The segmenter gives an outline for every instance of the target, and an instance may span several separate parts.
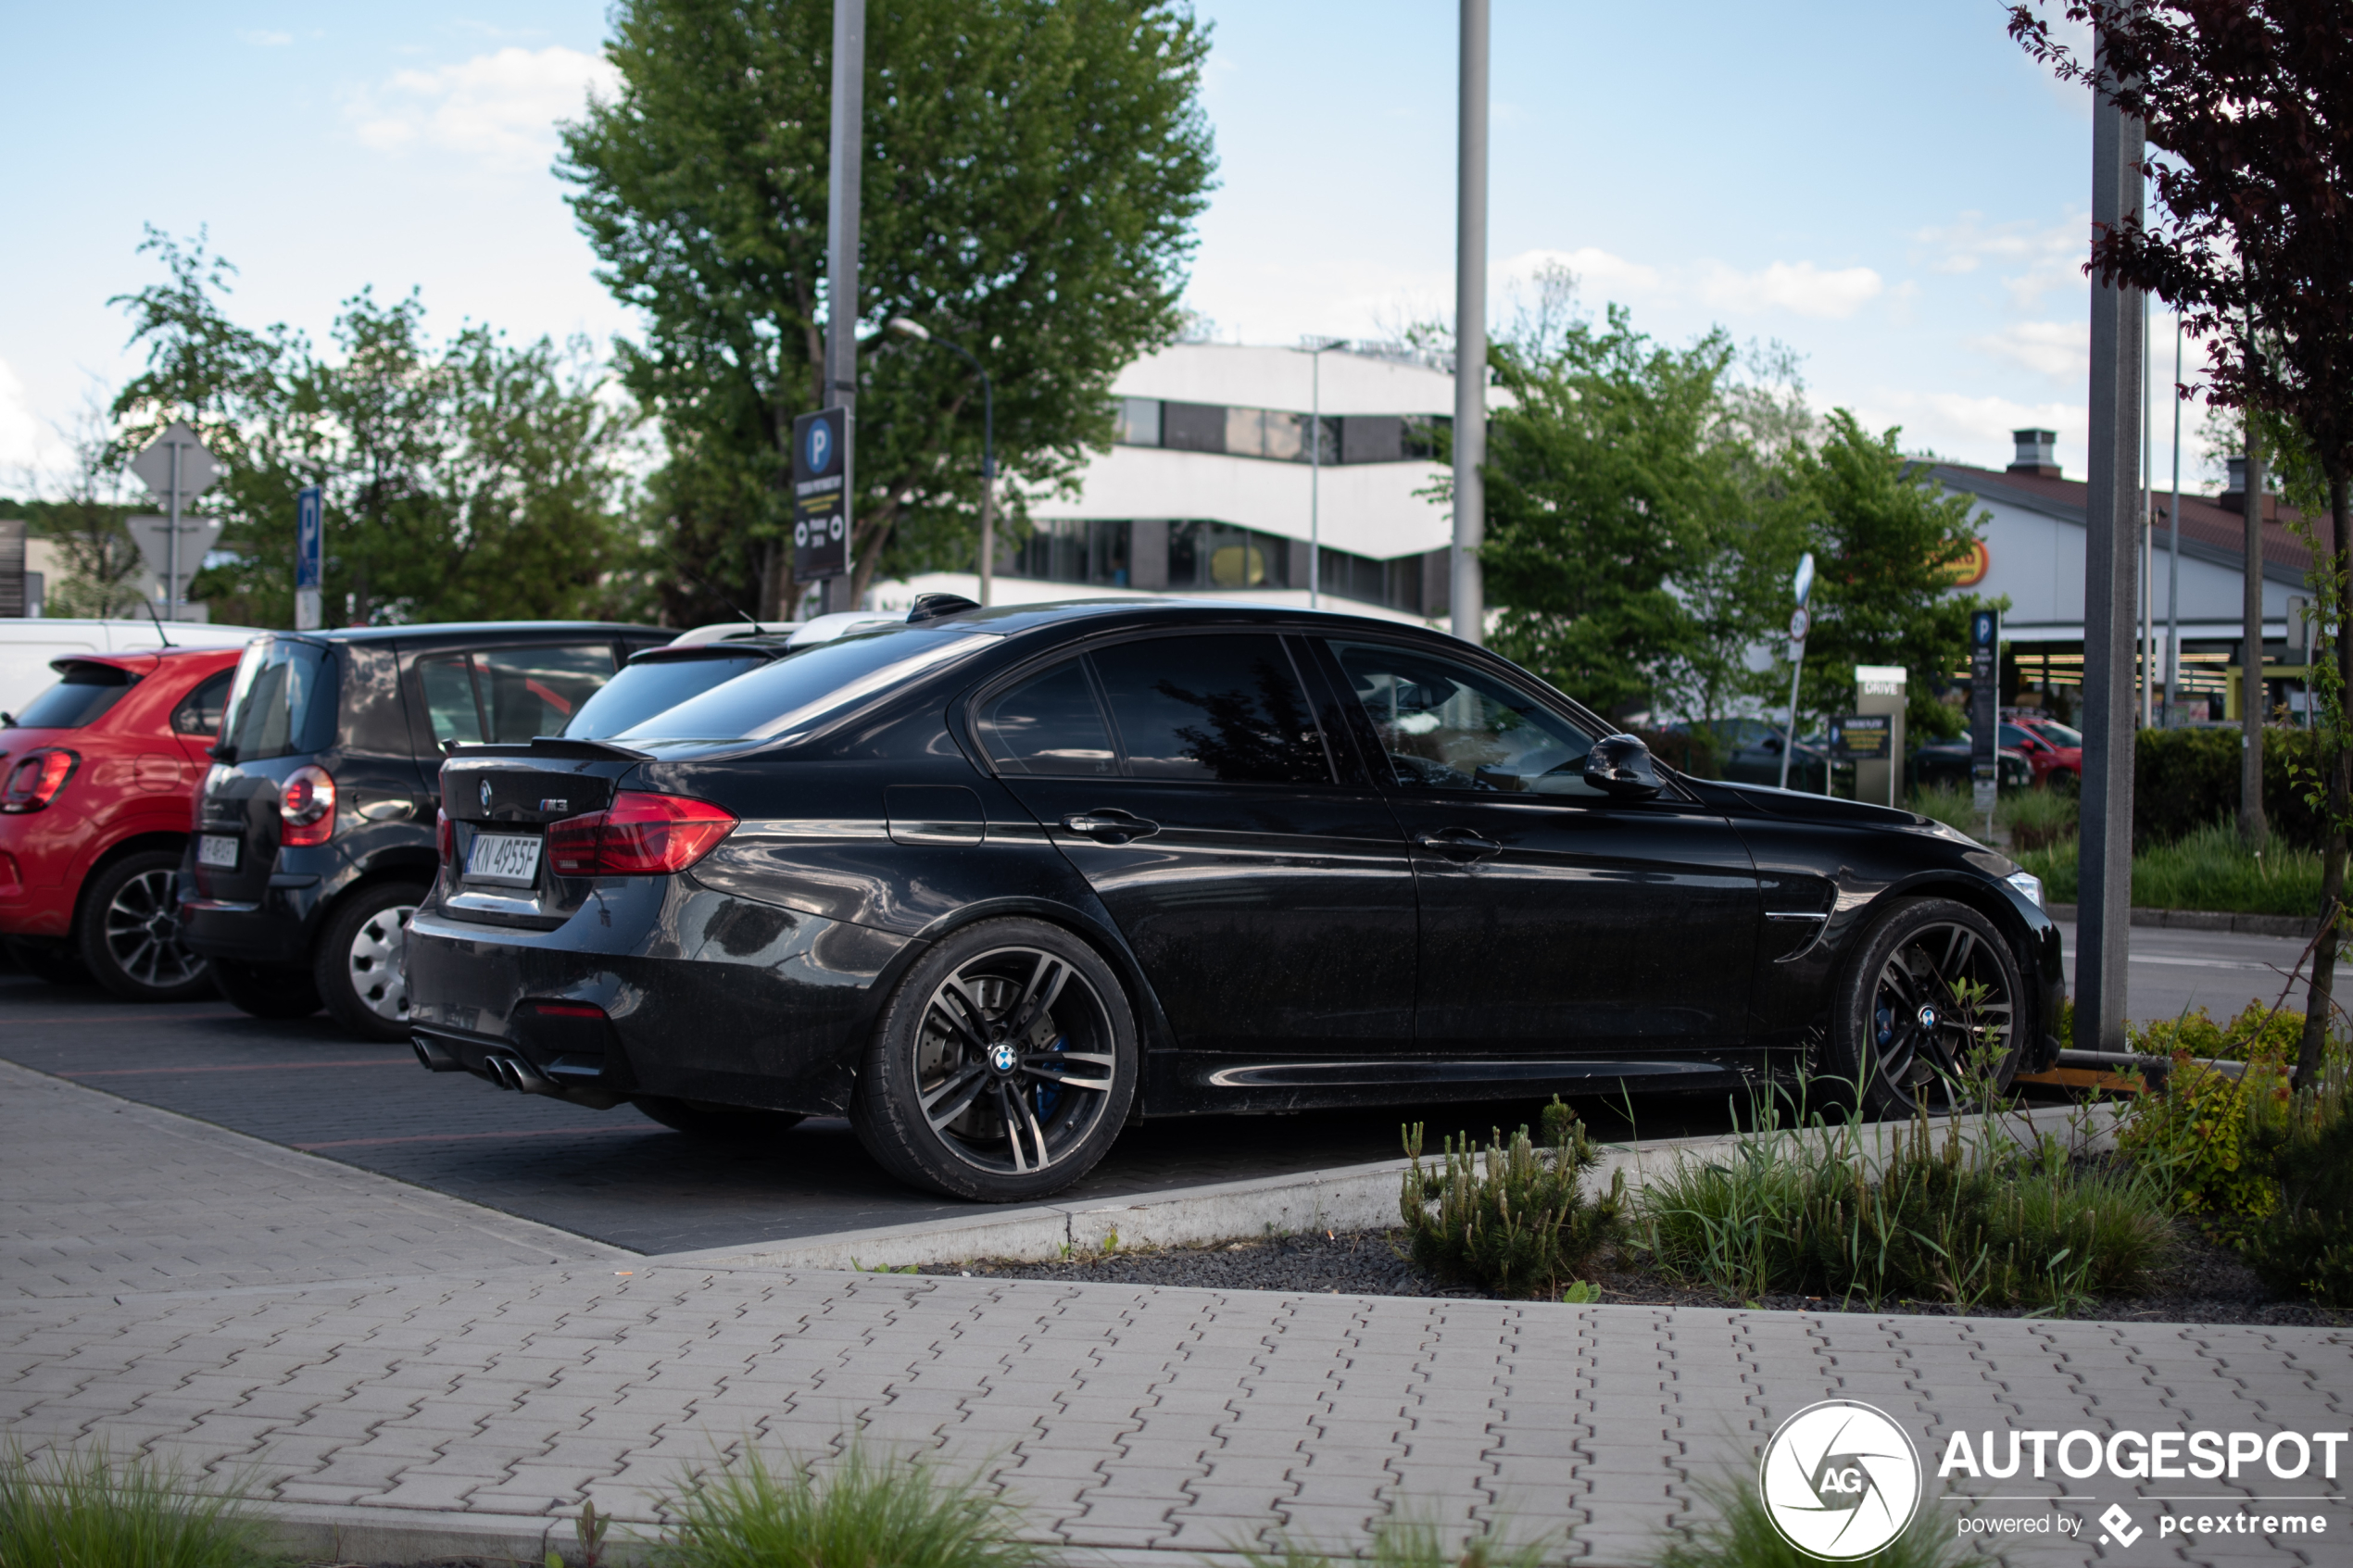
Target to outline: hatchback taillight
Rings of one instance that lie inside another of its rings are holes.
[[[0,790],[0,812],[18,814],[41,810],[52,803],[78,769],[79,755],[66,748],[43,748],[25,754],[7,771],[5,788]]]
[[[437,854],[442,866],[453,872],[457,870],[457,846],[455,823],[444,810],[437,810],[435,829]]]
[[[282,821],[282,845],[288,847],[309,847],[326,843],[332,837],[335,822],[336,785],[329,772],[315,765],[305,765],[295,770],[283,785],[279,810]]]
[[[723,809],[694,798],[623,790],[607,810],[562,819],[547,826],[545,849],[555,873],[565,876],[668,874],[684,871],[706,855],[731,833],[738,819]]]

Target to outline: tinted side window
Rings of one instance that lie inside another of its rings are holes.
[[[135,684],[131,673],[115,666],[78,662],[68,665],[60,680],[35,697],[15,720],[19,727],[64,729],[83,727],[103,716]]]
[[[268,638],[249,646],[238,670],[223,735],[238,761],[246,761],[326,748],[333,742],[336,713],[334,663],[320,645],[288,639]]]
[[[1112,646],[1090,655],[1107,699],[1128,774],[1137,778],[1212,780],[1227,783],[1323,784],[1331,782],[1330,764],[1304,690],[1279,638],[1272,634],[1216,634],[1156,638]]]
[[[978,733],[992,759],[1005,771],[1047,776],[1105,776],[1116,772],[1108,730],[1081,659],[1071,659],[984,703],[977,723]]]
[[[485,739],[474,693],[470,660],[463,652],[419,658],[416,666],[424,696],[433,739],[437,747],[451,742],[476,744]]]
[[[215,736],[220,728],[235,671],[233,667],[204,679],[182,698],[170,716],[171,728],[179,734]]]
[[[1549,795],[1597,796],[1582,778],[1582,763],[1592,738],[1516,688],[1478,669],[1410,647],[1334,642],[1331,646],[1353,693],[1365,711],[1397,784],[1414,789],[1486,790]]]

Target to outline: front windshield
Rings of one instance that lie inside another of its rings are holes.
[[[610,738],[622,741],[715,743],[740,740],[798,740],[862,703],[925,673],[970,657],[999,641],[1000,634],[936,624],[913,627],[900,626],[819,645],[722,684]]]
[[[2080,747],[2082,744],[2082,736],[2081,733],[2062,723],[2048,720],[2036,721],[2035,727],[2052,745],[2063,747]]]
[[[769,660],[762,655],[748,651],[683,659],[642,659],[630,663],[589,697],[565,725],[561,734],[568,738],[602,739],[616,735]]]

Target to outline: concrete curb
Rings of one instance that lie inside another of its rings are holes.
[[[2130,923],[2134,926],[2229,933],[2309,940],[2317,932],[2318,918],[2308,917],[2135,908],[2132,909]],[[2077,904],[2051,904],[2046,911],[2054,922],[2073,922],[2078,920]]]
[[[641,1268],[778,1269],[799,1271],[901,1270],[988,1260],[1038,1261],[1117,1248],[1185,1247],[1315,1229],[1367,1229],[1398,1223],[1401,1182],[1409,1161],[1399,1160],[1172,1190],[1133,1201],[1041,1206],[760,1244],[649,1256]],[[1730,1134],[1606,1147],[1588,1186],[1604,1188],[1621,1171],[1631,1193],[1671,1173],[1679,1159],[1707,1160],[1735,1152],[1743,1135]],[[2106,1148],[2114,1115],[2107,1109],[2056,1105],[2005,1117],[2002,1124],[2022,1136],[2067,1133],[2080,1116],[2086,1119],[2088,1148]],[[1876,1171],[1909,1123],[1871,1123],[1861,1130],[1863,1162]],[[1425,1150],[1425,1168],[1440,1163]]]

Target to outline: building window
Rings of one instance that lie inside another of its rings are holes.
[[[1289,411],[1137,398],[1114,400],[1115,444],[1220,454],[1303,464],[1317,459],[1310,445],[1310,415]],[[1445,415],[1323,417],[1320,422],[1320,461],[1326,465],[1435,459],[1440,450],[1440,432],[1451,422]]]
[[[1045,581],[1119,587],[1130,585],[1132,524],[1125,521],[1055,519],[1038,521],[1028,538],[1022,543],[1006,572],[1010,576]]]
[[[1193,521],[1169,524],[1168,587],[1177,590],[1230,590],[1290,587],[1290,540],[1208,521]]]

